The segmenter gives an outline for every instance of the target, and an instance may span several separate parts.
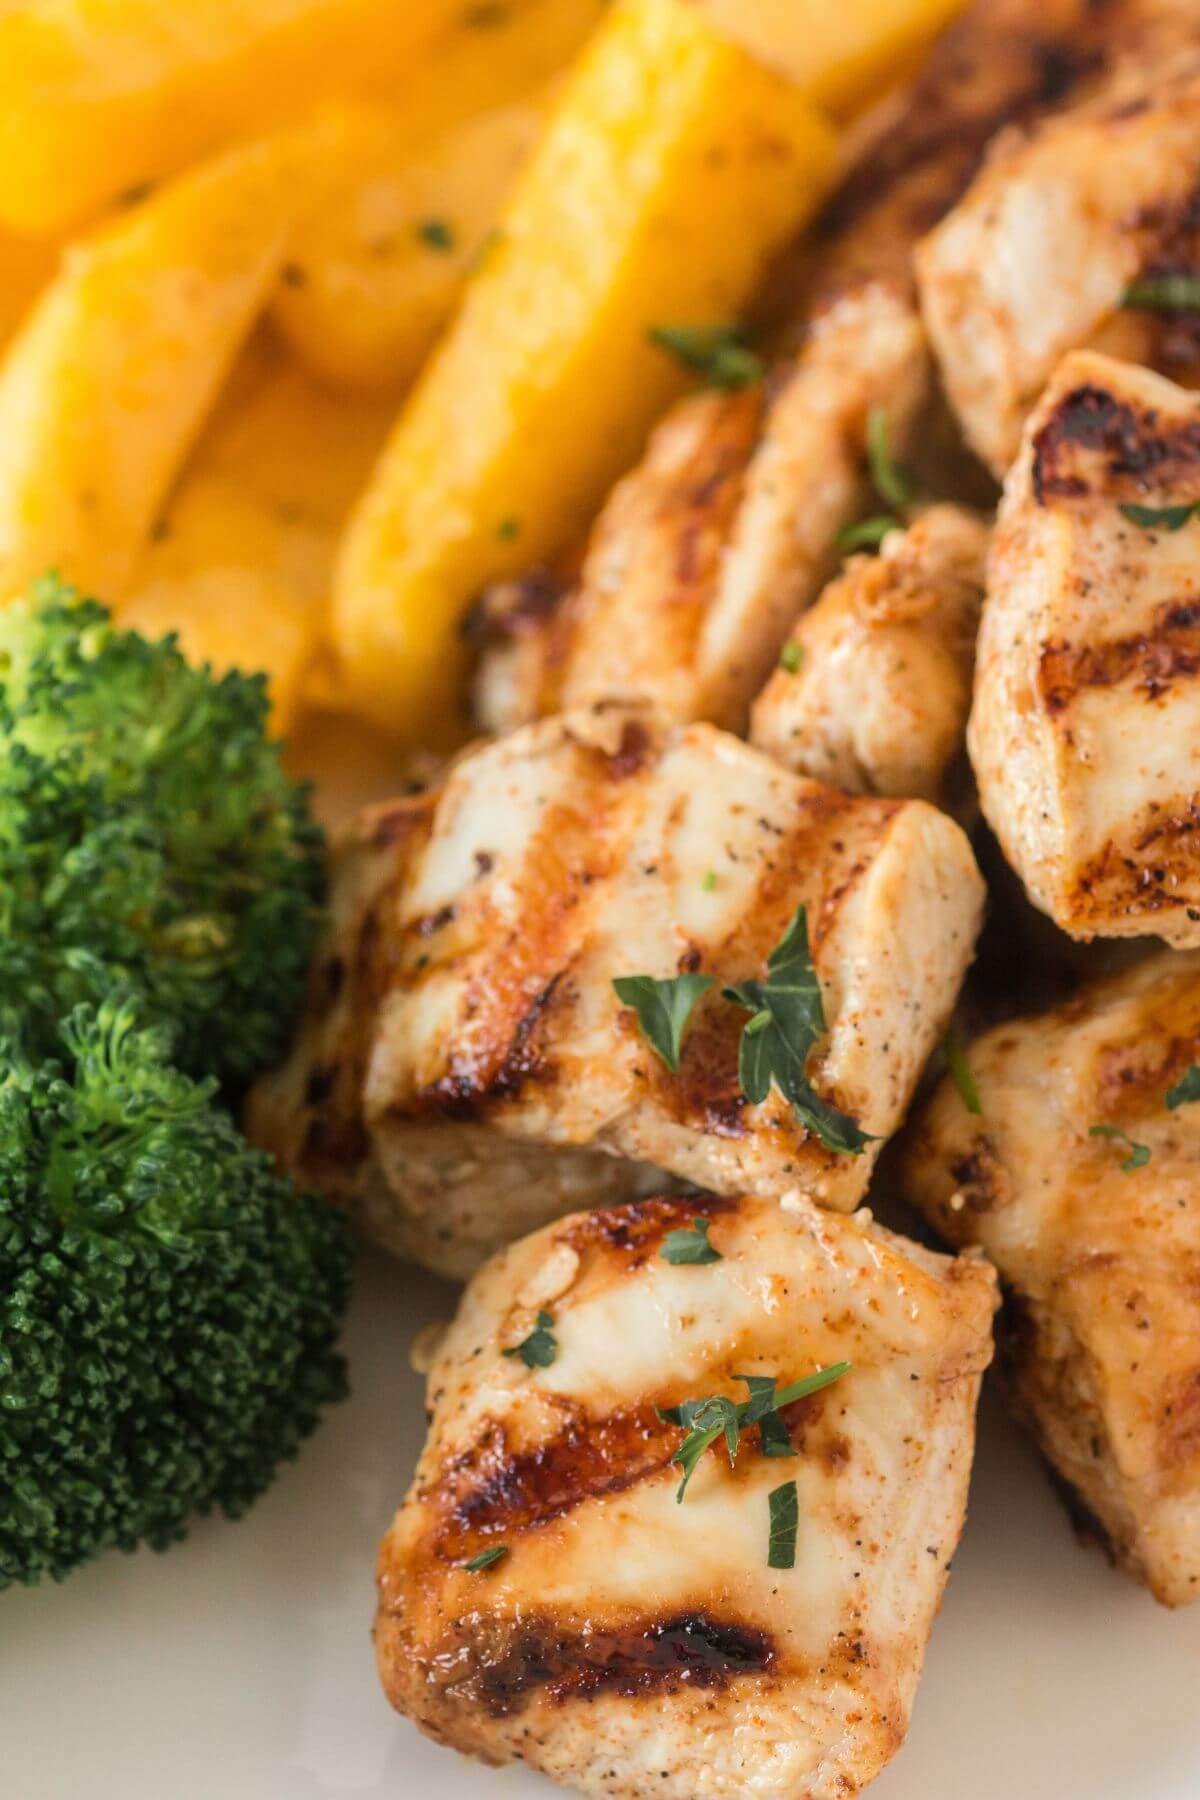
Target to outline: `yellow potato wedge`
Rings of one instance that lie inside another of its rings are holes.
[[[388,430],[389,408],[334,397],[293,366],[269,340],[257,337],[247,348],[157,527],[126,598],[116,609],[120,621],[154,636],[176,629],[188,653],[222,671],[230,666],[267,673],[276,731],[289,731],[323,638],[330,573],[338,532]]]
[[[386,106],[347,106],[329,127],[316,194],[301,221],[275,309],[276,321],[301,360],[325,379],[347,387],[400,389],[410,381],[461,293],[465,275],[544,119],[547,83],[578,50],[604,11],[603,0],[518,0],[514,3],[467,6],[431,45],[417,75],[398,87]],[[453,228],[448,250],[421,233],[423,223],[447,219]]]
[[[463,0],[53,0],[10,0],[0,7],[0,220],[16,231],[51,234],[77,225],[133,188],[175,172],[194,157],[297,120],[320,99],[384,91],[405,73],[439,28],[461,11]]]
[[[220,476],[200,476],[186,484],[171,510],[162,541],[149,553],[142,583],[116,610],[119,621],[154,638],[174,630],[191,659],[211,663],[219,673],[233,667],[267,674],[276,732],[286,733],[295,715],[307,668],[317,651],[320,629],[320,599],[312,593],[312,576],[327,559],[327,547],[316,534],[309,536]]]
[[[402,118],[380,110],[358,109],[345,123],[348,153],[332,160],[348,177],[318,214],[297,228],[272,317],[299,358],[326,381],[352,388],[395,391],[412,380],[452,310],[522,165],[539,135],[547,107],[532,100],[489,111],[416,148]]]
[[[0,230],[0,353],[24,318],[37,295],[48,283],[57,265],[60,252],[58,244],[47,240],[24,239]]]
[[[184,475],[197,469],[224,476],[287,517],[330,535],[340,533],[352,505],[363,490],[395,416],[389,401],[334,394],[296,365],[265,328],[244,351]],[[319,585],[327,597],[328,582],[323,571]]]
[[[900,77],[922,49],[964,5],[964,0],[695,0],[713,25],[789,75],[808,97],[841,118],[862,109]]]
[[[353,707],[410,741],[446,730],[463,662],[458,627],[466,605],[484,584],[556,553],[580,533],[609,483],[633,460],[650,422],[687,381],[686,373],[648,337],[655,325],[723,321],[739,313],[772,252],[817,203],[832,173],[836,154],[831,131],[786,81],[725,40],[682,0],[619,0],[571,74],[503,220],[499,240],[469,287],[463,307],[405,408],[345,537],[334,582],[334,647]]]
[[[119,597],[159,510],[243,340],[279,274],[297,175],[291,145],[275,142],[235,151],[168,186],[65,254],[61,268],[9,348],[0,373],[0,598],[51,567],[106,599]]]
[[[547,84],[578,53],[607,10],[608,0],[467,0],[400,80],[388,83],[381,97],[392,107],[411,147],[443,134],[476,115],[519,101]]]

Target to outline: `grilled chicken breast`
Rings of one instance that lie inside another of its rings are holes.
[[[1091,353],[1076,353],[1061,364],[1027,428],[1021,453],[1007,484],[993,543],[968,743],[984,811],[1034,903],[1074,938],[1155,934],[1176,946],[1200,945],[1200,521],[1183,521],[1188,505],[1200,502],[1200,400],[1154,374]]]
[[[1001,137],[966,196],[920,245],[916,257],[924,315],[948,394],[970,444],[1002,476],[1016,454],[1025,417],[1063,354],[1085,344],[1156,366],[1180,380],[1200,378],[1200,309],[1163,312],[1154,301],[1155,285],[1166,275],[1200,279],[1200,23],[1192,16],[1190,52],[1162,66],[1143,58],[1134,74],[1122,66],[1106,89],[1077,108]],[[1150,303],[1121,312],[1123,296],[1140,291]]]
[[[1200,954],[1159,952],[1133,969],[1088,989],[1049,1015],[999,1026],[970,1046],[969,1061],[983,1108],[979,1117],[968,1113],[952,1084],[946,1081],[920,1117],[907,1146],[903,1179],[909,1196],[950,1243],[983,1246],[1012,1294],[1003,1329],[1003,1357],[1014,1395],[1058,1472],[1071,1484],[1120,1561],[1167,1605],[1182,1605],[1200,1594],[1200,1105],[1167,1106],[1165,1096],[1200,1056]]]
[[[703,393],[680,402],[654,433],[642,463],[617,486],[595,526],[579,582],[556,609],[539,605],[545,583],[535,577],[531,611],[524,584],[507,584],[485,600],[473,627],[484,648],[474,699],[483,727],[498,734],[546,714],[613,699],[651,701],[681,723],[702,718],[734,730],[744,730],[750,698],[762,683],[796,614],[817,592],[836,562],[836,533],[866,501],[865,424],[873,407],[886,407],[896,440],[903,446],[927,392],[928,362],[916,309],[885,285],[871,285],[843,297],[817,320],[794,365],[775,376],[769,400],[761,390]]]
[[[752,709],[751,741],[790,769],[856,792],[944,800],[950,772],[962,753],[969,706],[976,634],[983,595],[987,527],[978,517],[953,505],[929,507],[908,529],[889,532],[877,556],[855,556],[799,622],[778,667]]]
[[[429,1376],[430,1435],[412,1487],[380,1551],[376,1645],[387,1696],[432,1736],[495,1764],[519,1760],[591,1795],[829,1800],[859,1792],[902,1744],[925,1647],[963,1521],[979,1378],[990,1357],[994,1278],[983,1262],[936,1257],[860,1218],[837,1218],[798,1201],[788,1211],[763,1200],[676,1195],[567,1218],[490,1261],[471,1283]],[[745,1373],[776,1377],[781,1388],[841,1360],[854,1366],[836,1382],[785,1410],[795,1455],[764,1457],[754,1427],[743,1432],[734,1469],[723,1443],[703,1453],[681,1504],[673,1457],[685,1435],[656,1412],[713,1393],[746,1399]],[[769,1492],[794,1480],[799,1494],[794,1567],[768,1567]],[[667,1234],[702,1216],[720,1261],[675,1267],[661,1255]],[[530,1368],[516,1350],[548,1312],[554,1349],[550,1365]],[[465,1564],[503,1546],[504,1557],[477,1573]]]
[[[310,1010],[290,1063],[260,1086],[251,1108],[251,1131],[303,1178],[352,1200],[384,1243],[445,1273],[465,1274],[491,1250],[569,1208],[636,1194],[666,1174],[722,1192],[805,1193],[844,1211],[861,1199],[878,1144],[855,1156],[831,1149],[805,1130],[777,1089],[753,1106],[740,1089],[738,1043],[747,1015],[721,996],[722,985],[764,975],[765,960],[803,903],[829,1031],[808,1064],[812,1084],[878,1140],[894,1132],[971,959],[983,890],[966,838],[950,820],[921,803],[858,799],[801,779],[710,726],[670,727],[646,710],[603,708],[546,721],[461,758],[440,791],[373,811],[341,855],[331,937],[315,973]],[[611,986],[615,976],[701,971],[715,982],[693,1012],[677,1073],[665,1066]]]

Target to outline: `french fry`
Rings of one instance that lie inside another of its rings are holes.
[[[349,387],[398,389],[410,380],[457,301],[467,272],[544,117],[546,84],[579,49],[603,11],[603,0],[521,0],[516,4],[466,7],[432,44],[418,78],[401,85],[384,106],[346,108],[329,135],[317,196],[299,226],[273,316],[299,357],[321,377]],[[450,243],[433,242],[420,228],[439,219],[451,225]]]
[[[25,239],[0,230],[0,354],[11,338],[39,292],[48,282],[57,264],[60,248],[54,241]]]
[[[276,732],[286,733],[292,726],[323,637],[330,574],[337,534],[387,432],[390,408],[336,397],[304,375],[269,340],[258,338],[246,350],[177,487],[117,614],[120,621],[154,636],[176,629],[188,653],[217,667],[266,672]]]
[[[620,0],[569,77],[542,140],[520,180],[496,245],[468,291],[463,307],[405,408],[344,539],[334,580],[333,638],[354,708],[411,741],[445,728],[463,661],[458,629],[464,607],[484,584],[554,554],[579,534],[611,480],[634,459],[649,423],[686,383],[686,373],[648,337],[655,325],[721,322],[739,313],[770,255],[815,206],[831,175],[836,155],[831,131],[786,81],[713,32],[694,8],[677,0]]]
[[[532,100],[489,111],[414,149],[403,119],[380,109],[358,109],[344,121],[348,153],[332,160],[347,176],[317,215],[298,227],[273,308],[273,318],[300,360],[326,380],[351,388],[396,390],[414,377],[455,304],[542,125],[545,109]]]
[[[194,157],[297,120],[320,99],[387,90],[409,71],[414,58],[461,8],[461,0],[119,0],[9,0],[0,12],[0,220],[19,232],[54,233],[77,225],[133,188],[175,172]]]
[[[165,535],[149,556],[144,581],[117,609],[118,622],[156,638],[175,630],[190,658],[211,663],[219,673],[233,667],[267,673],[275,731],[286,734],[295,716],[307,668],[317,652],[320,629],[320,598],[312,592],[312,577],[328,559],[328,546],[317,533],[306,534],[220,476],[201,476],[186,484],[170,514]]]
[[[784,71],[810,99],[842,118],[854,114],[894,83],[931,39],[964,6],[964,0],[748,0],[696,0],[714,25]]]
[[[428,142],[481,113],[519,101],[547,84],[580,50],[607,10],[608,0],[478,0],[458,6],[453,17],[400,79],[388,83],[381,96],[393,110],[411,146]]]
[[[15,338],[0,371],[0,599],[51,567],[104,598],[119,598],[179,468],[256,315],[265,302],[282,262],[296,173],[291,145],[278,141],[234,152],[178,180],[66,253],[58,273]]]

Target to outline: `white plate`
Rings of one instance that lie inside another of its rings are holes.
[[[370,1644],[374,1549],[409,1476],[422,1430],[420,1383],[408,1371],[406,1348],[416,1326],[452,1305],[451,1291],[373,1256],[364,1258],[348,1338],[355,1391],[253,1513],[239,1524],[208,1520],[167,1556],[108,1557],[56,1588],[0,1596],[0,1800],[377,1800],[546,1800],[556,1790],[523,1770],[489,1771],[428,1743],[387,1708],[376,1683]],[[1196,1800],[1200,1792],[1200,1609],[1172,1616],[1076,1542],[1033,1454],[991,1404],[987,1404],[969,1524],[931,1647],[908,1746],[871,1792],[871,1800]]]

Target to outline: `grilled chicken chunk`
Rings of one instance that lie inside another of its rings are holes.
[[[790,769],[853,791],[939,800],[946,795],[947,779],[962,750],[970,701],[975,640],[983,594],[987,528],[980,519],[956,506],[929,507],[908,529],[889,532],[877,556],[855,556],[799,622],[780,664],[752,709],[751,741]]]
[[[928,362],[916,309],[885,285],[871,285],[843,297],[818,318],[794,365],[776,378],[769,401],[760,390],[704,393],[681,401],[654,433],[642,463],[617,486],[595,526],[579,583],[557,609],[541,606],[544,582],[507,584],[485,600],[474,626],[485,647],[475,692],[475,715],[496,734],[547,714],[611,699],[652,701],[679,722],[703,718],[738,731],[796,613],[811,601],[834,566],[836,534],[867,498],[864,441],[870,410],[883,405],[902,445],[927,393]]]
[[[430,1436],[413,1484],[380,1551],[376,1649],[387,1697],[432,1736],[495,1764],[519,1760],[591,1795],[826,1800],[859,1792],[903,1742],[925,1646],[963,1521],[980,1375],[990,1358],[994,1278],[983,1261],[943,1259],[858,1218],[838,1218],[799,1202],[787,1211],[761,1199],[673,1196],[571,1217],[511,1247],[475,1276],[429,1376]],[[783,1412],[795,1454],[764,1457],[755,1427],[743,1432],[733,1470],[724,1443],[703,1453],[681,1504],[673,1457],[684,1435],[655,1411],[714,1393],[745,1400],[744,1374],[776,1377],[780,1389],[840,1360],[852,1370]],[[794,1566],[769,1568],[770,1492],[794,1480],[799,1496]],[[702,1216],[720,1261],[675,1267],[661,1255],[668,1232],[688,1226]],[[516,1350],[549,1312],[553,1361],[530,1368]],[[478,1573],[464,1565],[503,1546],[504,1556]]]
[[[1156,935],[1177,946],[1200,945],[1200,517],[1182,523],[1188,505],[1200,503],[1200,400],[1153,374],[1085,351],[1063,361],[1033,417],[1008,482],[992,547],[968,740],[984,811],[1034,903],[1073,937]]]
[[[352,1200],[384,1243],[444,1273],[466,1274],[491,1250],[563,1211],[663,1186],[660,1172],[722,1192],[807,1193],[843,1211],[861,1199],[878,1144],[844,1155],[806,1131],[777,1089],[753,1105],[739,1086],[738,1043],[747,1015],[721,996],[722,985],[763,976],[765,960],[804,904],[828,1029],[807,1066],[812,1086],[878,1140],[894,1132],[971,959],[983,890],[966,838],[951,821],[922,803],[856,799],[799,778],[709,726],[669,727],[647,710],[602,708],[546,721],[462,757],[440,791],[373,811],[341,856],[331,937],[315,974],[310,1010],[291,1060],[259,1088],[250,1112],[253,1133],[305,1179]],[[626,974],[666,978],[698,969],[716,982],[693,1012],[677,1074],[657,1056],[611,983]]]
[[[1063,354],[1086,344],[1155,366],[1181,380],[1200,379],[1200,309],[1162,312],[1154,303],[1154,284],[1166,275],[1200,279],[1200,27],[1192,14],[1191,51],[1163,67],[1142,61],[1134,77],[1122,67],[1105,91],[1071,111],[1000,138],[971,189],[917,250],[923,312],[947,390],[970,444],[1002,476],[1016,454],[1025,417]],[[1120,312],[1123,295],[1141,283],[1149,305]]]
[[[951,1083],[944,1083],[919,1119],[906,1150],[904,1177],[909,1196],[949,1242],[984,1247],[1013,1296],[1003,1329],[1003,1357],[1017,1404],[1033,1425],[1051,1462],[1074,1488],[1122,1563],[1167,1605],[1181,1605],[1200,1595],[1200,1105],[1167,1106],[1165,1097],[1200,1056],[1200,954],[1159,952],[1132,970],[1086,989],[1054,1013],[996,1028],[970,1046],[969,1060],[982,1105],[981,1116],[969,1114]]]

